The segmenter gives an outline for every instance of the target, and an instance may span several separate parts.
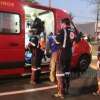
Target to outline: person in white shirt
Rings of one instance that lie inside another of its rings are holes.
[[[98,61],[97,59],[97,77],[98,87],[97,91],[92,94],[95,95],[100,95],[100,45],[98,48],[97,57]]]
[[[97,59],[98,57],[97,66],[97,75],[98,87],[97,94],[99,94],[100,96],[100,45],[98,48],[98,55]]]

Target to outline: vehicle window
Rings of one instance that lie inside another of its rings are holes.
[[[0,33],[4,33],[2,34],[6,33],[10,34],[9,33],[15,34],[13,33],[20,33],[20,16],[18,14],[4,13],[0,12]]]

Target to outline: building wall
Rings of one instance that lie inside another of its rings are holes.
[[[95,25],[96,27],[96,23],[94,22],[88,22],[90,23],[78,24],[77,25],[78,29],[82,32],[87,35],[92,35],[93,36],[95,34],[96,30]]]

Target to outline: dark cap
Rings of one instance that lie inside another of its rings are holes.
[[[65,18],[61,20],[61,22],[67,24],[65,25],[70,25],[70,19],[69,18]]]

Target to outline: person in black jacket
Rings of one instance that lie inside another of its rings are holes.
[[[36,29],[37,31],[37,35],[39,35],[42,31],[43,33],[44,28],[44,25],[42,20],[35,14],[33,15],[35,18],[31,25],[31,29]]]
[[[70,20],[68,18],[64,18],[63,20],[62,18],[61,25],[61,29],[56,37],[56,40],[55,40],[58,45],[59,45],[59,49],[57,51],[57,58],[56,71],[57,85],[58,89],[58,93],[54,95],[57,97],[65,98],[64,97],[64,96],[67,92],[68,93],[69,86],[70,80],[70,67],[69,69],[72,55],[72,41],[70,35],[71,31],[70,24]]]
[[[39,40],[37,36],[36,37],[36,32],[34,32],[34,34],[30,39],[29,47],[32,53],[32,57],[31,62],[32,66],[31,64],[32,67],[31,68],[32,72],[31,77],[31,84],[34,84],[32,85],[39,83],[40,83],[41,67],[41,63],[43,56],[43,51],[40,49],[39,44]]]

